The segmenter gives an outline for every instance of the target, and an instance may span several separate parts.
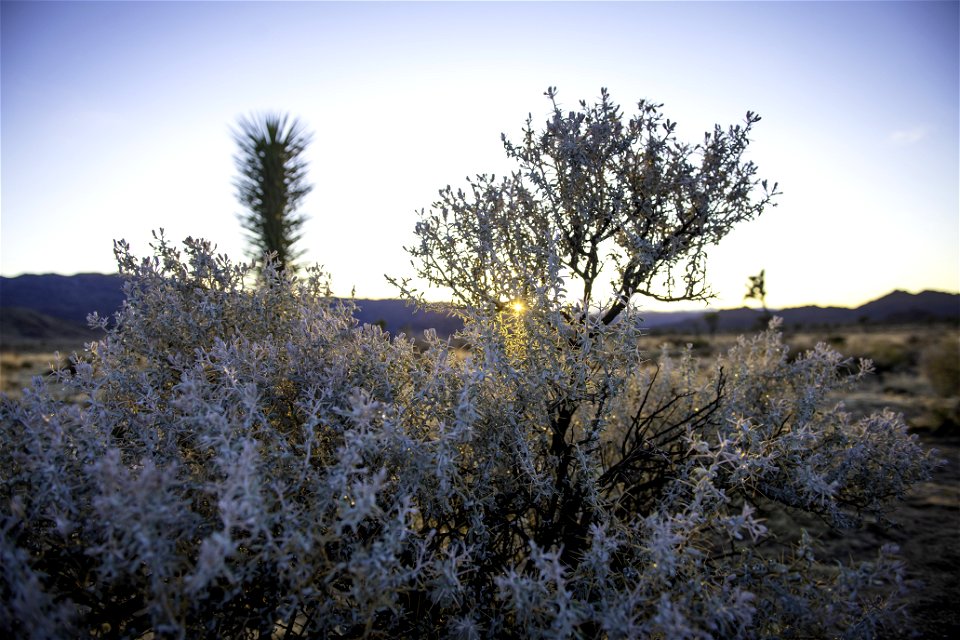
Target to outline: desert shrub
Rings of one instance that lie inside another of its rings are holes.
[[[946,397],[960,394],[960,350],[956,339],[946,339],[924,348],[920,356],[920,368],[923,373],[937,394]]]
[[[826,394],[853,381],[837,373],[842,358],[823,346],[791,362],[775,327],[732,348],[704,380],[691,353],[659,357],[651,368],[617,347],[636,329],[626,322],[606,329],[580,361],[567,362],[548,340],[537,311],[470,325],[476,351],[463,360],[434,338],[422,352],[402,337],[390,339],[375,326],[356,327],[347,304],[330,300],[319,276],[300,281],[267,269],[256,285],[246,286],[253,274],[211,255],[207,244],[189,241],[186,265],[167,244],[158,245],[158,259],[138,262],[120,248],[121,265],[131,277],[117,325],[58,381],[87,398],[80,405],[51,401],[40,378],[20,401],[2,400],[3,620],[41,636],[137,635],[149,630],[165,635],[224,637],[286,625],[310,635],[651,636],[744,636],[827,634],[873,622],[880,611],[862,605],[857,594],[879,581],[898,587],[892,559],[846,567],[829,579],[816,575],[811,541],[800,539],[789,557],[764,553],[764,540],[791,533],[768,531],[759,514],[779,504],[820,514],[839,527],[853,526],[926,473],[926,460],[897,417],[884,413],[854,422],[839,406],[823,406]],[[570,457],[558,459],[549,431],[553,397],[572,370],[589,397],[572,417]],[[576,513],[554,508],[572,490],[581,504]],[[558,465],[568,468],[567,485],[555,484]]]
[[[836,335],[831,335],[827,338],[827,342],[830,346],[838,349],[842,349],[846,343],[846,336],[842,335],[838,335],[834,334]]]
[[[702,172],[689,165],[690,150],[652,136],[638,153],[629,136],[653,135],[642,119],[618,130],[619,113],[605,99],[583,117],[555,114],[544,140],[528,142],[555,150],[575,173],[618,156],[626,183],[634,169],[648,172],[645,189],[675,195],[662,205],[640,203],[655,221],[644,238],[621,227],[620,294],[598,310],[590,304],[598,247],[571,256],[564,242],[597,222],[600,243],[614,217],[559,219],[523,186],[477,191],[478,200],[424,213],[416,257],[434,280],[451,286],[465,327],[458,338],[471,347],[466,358],[429,333],[422,347],[354,322],[349,304],[331,298],[323,275],[233,264],[205,242],[187,239],[183,253],[159,237],[152,257],[137,259],[121,241],[116,248],[127,299],[115,318],[98,321],[108,334],[54,380],[72,389],[79,403],[57,401],[41,378],[17,400],[0,399],[0,541],[3,632],[38,637],[272,637],[494,637],[717,638],[869,636],[897,609],[902,573],[891,548],[878,549],[876,558],[828,568],[816,562],[815,541],[764,520],[778,508],[817,513],[835,527],[856,528],[863,517],[883,518],[892,500],[929,473],[931,464],[899,417],[888,412],[855,419],[827,398],[867,373],[866,362],[852,375],[842,357],[822,344],[791,361],[775,323],[704,367],[690,350],[647,359],[639,350],[642,327],[630,297],[650,285],[656,270],[702,248],[694,227],[707,224],[721,237],[723,220],[756,214],[748,200],[753,171],[737,162],[746,140],[743,129],[708,140]],[[580,303],[566,301],[564,265],[579,274]],[[675,212],[689,198],[702,210],[691,220]],[[517,223],[543,225],[526,243]],[[700,294],[695,264],[683,291]],[[587,177],[580,184],[605,189],[615,182]],[[611,196],[587,189],[564,197]]]
[[[873,362],[875,371],[879,374],[898,373],[912,370],[917,364],[917,351],[909,345],[889,339],[878,338],[867,343],[864,347],[863,356],[868,358]]]

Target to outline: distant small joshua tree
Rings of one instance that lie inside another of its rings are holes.
[[[235,182],[238,199],[248,211],[240,215],[243,226],[250,235],[251,257],[259,259],[274,252],[280,269],[289,269],[302,252],[293,250],[293,246],[301,237],[301,228],[306,219],[306,215],[296,212],[300,202],[313,188],[306,181],[306,162],[301,157],[311,137],[297,119],[290,119],[284,114],[268,113],[240,119],[234,138],[239,147],[235,160],[240,176]]]
[[[765,312],[767,312],[767,308],[765,302],[766,291],[765,284],[765,270],[762,269],[757,276],[748,276],[748,290],[744,297],[744,300],[750,299],[754,299],[760,302]]]
[[[765,281],[765,270],[762,269],[757,275],[748,277],[748,289],[743,300],[754,299],[760,302],[762,307],[763,311],[757,322],[757,329],[761,330],[768,324],[772,317],[765,303],[766,290]]]

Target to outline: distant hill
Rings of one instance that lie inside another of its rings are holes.
[[[418,336],[428,329],[435,329],[440,336],[449,336],[462,328],[462,321],[455,317],[442,313],[427,311],[419,311],[413,306],[401,300],[391,299],[357,299],[353,301],[359,307],[355,315],[359,322],[367,324],[374,324],[382,321],[386,330],[393,334],[404,333],[410,336]]]
[[[23,275],[11,278],[0,277],[0,308],[18,307],[31,310],[70,322],[81,327],[87,327],[86,316],[94,311],[103,316],[108,316],[118,309],[123,301],[122,280],[120,275],[88,274],[68,276],[55,274]]]
[[[0,314],[4,319],[4,331],[0,336],[4,344],[21,337],[41,339],[72,338],[82,336],[90,338],[93,334],[87,330],[86,316],[94,311],[105,317],[112,315],[121,305],[124,298],[122,290],[123,279],[120,275],[84,274],[69,276],[54,274],[24,275],[11,278],[0,276]],[[462,328],[462,323],[457,319],[441,313],[418,311],[412,306],[400,300],[379,300],[357,299],[358,310],[356,316],[361,323],[373,324],[382,321],[386,329],[392,333],[402,332],[418,337],[426,329],[433,328],[441,335],[449,335]]]
[[[78,344],[95,340],[103,336],[101,332],[88,329],[75,323],[43,314],[34,310],[17,307],[1,307],[0,312],[0,348],[7,350],[27,350],[53,343],[59,345],[70,343]]]
[[[46,274],[42,275],[24,275],[12,278],[0,277],[0,316],[3,320],[1,338],[27,337],[31,339],[66,338],[88,338],[92,335],[86,327],[86,316],[93,311],[109,317],[123,302],[122,279],[120,275],[82,274],[71,276]],[[811,306],[770,311],[783,318],[786,326],[807,326],[844,325],[860,323],[889,324],[940,322],[960,322],[960,294],[926,291],[916,294],[896,291],[855,309]],[[450,335],[462,326],[458,319],[441,313],[420,311],[400,300],[356,299],[358,310],[356,316],[361,323],[381,323],[393,334],[402,332],[417,337],[426,329],[434,328],[440,336]],[[647,326],[660,332],[706,332],[711,330],[705,316],[716,312],[716,330],[723,332],[748,331],[756,328],[762,316],[762,311],[745,307],[714,312],[689,311],[641,313]]]
[[[858,313],[872,322],[881,323],[896,323],[947,320],[956,320],[960,315],[960,295],[934,291],[925,291],[916,295],[897,290],[877,300],[868,303],[857,309]]]
[[[808,306],[775,310],[770,310],[770,314],[781,317],[786,327],[816,327],[858,324],[873,324],[877,325],[942,322],[960,323],[960,294],[930,291],[913,294],[898,290],[856,308]],[[722,332],[748,331],[757,328],[763,317],[762,309],[742,308],[716,311],[716,330]],[[658,329],[671,332],[706,332],[711,329],[706,317],[710,312],[703,312],[678,322],[661,324]]]

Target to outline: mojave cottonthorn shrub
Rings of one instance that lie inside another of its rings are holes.
[[[891,548],[878,549],[876,558],[827,567],[817,562],[815,541],[771,516],[784,509],[816,514],[837,528],[884,517],[891,501],[928,474],[932,464],[895,414],[882,413],[855,420],[833,397],[869,370],[866,362],[857,370],[825,346],[789,358],[775,324],[708,365],[687,351],[646,360],[633,294],[686,299],[702,296],[703,249],[739,221],[757,215],[769,196],[753,200],[753,166],[740,160],[751,124],[709,134],[701,147],[680,146],[653,104],[625,124],[605,92],[599,104],[565,116],[556,108],[544,134],[528,128],[522,146],[505,145],[522,169],[502,183],[480,176],[468,194],[447,189],[416,228],[422,244],[411,250],[421,275],[452,290],[465,354],[429,333],[421,344],[354,322],[351,303],[332,299],[323,274],[233,264],[205,242],[188,239],[182,252],[159,236],[152,257],[137,260],[122,241],[116,248],[127,300],[115,318],[99,320],[107,335],[55,378],[72,402],[39,378],[20,400],[0,399],[0,541],[3,632],[38,637],[260,637],[655,638],[870,637],[897,608],[902,573]],[[615,296],[601,304],[592,286],[610,260]],[[679,295],[671,273],[683,274]]]
[[[155,258],[138,262],[119,244],[128,300],[102,340],[57,380],[83,399],[72,404],[56,401],[39,378],[19,401],[2,399],[2,617],[7,632],[38,637],[119,636],[229,637],[291,633],[311,636],[598,637],[791,637],[869,634],[900,587],[897,562],[883,549],[876,560],[826,572],[817,567],[811,540],[797,539],[789,554],[765,552],[766,541],[792,532],[769,530],[761,515],[780,505],[821,514],[837,527],[853,527],[926,474],[930,465],[897,416],[885,413],[855,421],[827,397],[864,373],[848,374],[839,355],[822,346],[791,361],[775,327],[732,348],[706,377],[688,351],[641,366],[636,352],[617,348],[636,327],[628,322],[608,327],[574,361],[550,343],[533,304],[506,334],[501,321],[469,325],[475,347],[466,359],[456,357],[446,343],[429,336],[425,349],[352,321],[350,304],[333,300],[316,273],[302,280],[267,268],[258,281],[248,266],[232,266],[202,242],[187,240],[187,259],[161,239]],[[574,417],[572,459],[559,461],[550,449],[551,388],[582,383],[587,398]],[[568,488],[555,482],[561,464],[582,505],[574,523],[553,506]],[[508,342],[523,343],[523,358],[507,355]]]

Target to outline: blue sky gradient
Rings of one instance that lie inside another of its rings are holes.
[[[463,184],[466,175],[508,171],[499,135],[517,136],[528,113],[541,123],[549,115],[545,87],[555,85],[565,106],[596,98],[605,86],[628,113],[639,98],[661,102],[684,140],[696,143],[712,125],[740,122],[748,109],[761,113],[751,152],[762,176],[781,183],[780,205],[735,231],[711,253],[709,276],[720,307],[741,305],[748,276],[766,268],[769,306],[856,305],[895,289],[960,288],[960,46],[957,2],[749,3],[304,3],[3,2],[0,6],[0,196],[0,274],[10,276],[22,273],[113,271],[112,240],[121,237],[146,254],[152,230],[163,226],[170,238],[208,237],[230,256],[243,259],[246,246],[237,216],[231,129],[239,116],[260,110],[282,110],[300,118],[315,135],[307,156],[315,189],[304,203],[306,261],[321,263],[332,273],[335,292],[373,298],[396,295],[382,276],[411,274],[403,245],[412,243],[417,210],[429,206],[442,186]]]

